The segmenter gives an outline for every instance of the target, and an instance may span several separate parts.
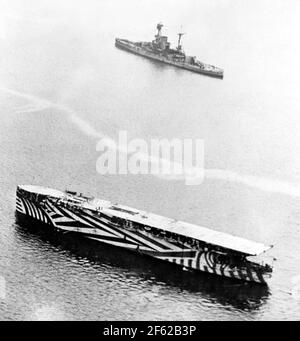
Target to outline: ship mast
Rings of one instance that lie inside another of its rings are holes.
[[[161,35],[161,30],[163,26],[163,24],[162,23],[158,23],[157,26],[157,31],[158,29],[156,37],[160,37]]]
[[[181,32],[178,33],[178,41],[177,50],[180,51],[182,50],[182,45],[179,43],[181,43],[181,39],[184,34],[187,34],[183,32],[182,33],[182,28],[181,31]]]

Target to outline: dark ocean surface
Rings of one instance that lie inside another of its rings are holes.
[[[0,320],[74,319],[95,320],[227,320],[300,319],[300,133],[300,87],[299,0],[257,0],[146,1],[86,0],[63,0],[1,1],[0,25]],[[17,184],[35,184],[64,190],[68,188],[127,205],[273,245],[268,255],[276,258],[272,280],[267,288],[237,283],[203,274],[191,275],[174,267],[105,246],[100,246],[97,259],[89,256],[90,244],[76,250],[17,224],[15,218],[15,192]],[[205,148],[205,180],[200,186],[187,186],[184,181],[145,175],[100,175],[96,170],[96,163],[100,154],[95,148],[102,135],[117,139],[119,130],[126,130],[130,139],[173,138],[203,139]],[[152,40],[159,20],[165,24],[164,31],[175,46],[180,25],[188,33],[182,38],[186,53],[225,69],[223,81],[156,63],[114,48],[114,37],[122,37],[134,40]]]

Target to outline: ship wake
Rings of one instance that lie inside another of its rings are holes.
[[[182,180],[193,184],[193,176],[198,174],[203,174],[204,179],[218,180],[241,184],[245,186],[257,189],[264,192],[283,194],[294,197],[300,197],[300,184],[274,179],[246,174],[242,174],[230,170],[220,169],[199,169],[195,168],[185,169],[183,168],[185,173],[180,175],[172,174],[170,175],[154,174],[153,175],[166,180]],[[9,95],[25,99],[29,101],[29,105],[15,110],[16,113],[20,113],[37,112],[49,108],[53,108],[65,113],[68,115],[68,119],[84,134],[89,137],[95,139],[104,139],[107,147],[114,148],[117,146],[117,151],[125,153],[132,153],[132,150],[127,150],[127,146],[120,146],[111,138],[105,134],[95,129],[90,123],[78,116],[76,112],[67,106],[49,101],[30,94],[20,92],[0,85],[0,91]],[[162,162],[170,163],[172,168],[176,164],[167,160],[158,159],[139,153],[141,160],[146,160],[152,164]]]

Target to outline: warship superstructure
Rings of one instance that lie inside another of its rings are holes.
[[[193,56],[188,56],[184,53],[181,42],[182,37],[185,33],[182,32],[178,33],[178,41],[176,49],[171,49],[170,43],[167,36],[162,35],[161,31],[164,24],[160,23],[157,26],[157,33],[154,40],[151,42],[135,42],[125,39],[115,38],[115,46],[132,53],[136,54],[174,66],[198,73],[220,78],[223,78],[223,70],[215,66],[204,63],[198,60]]]
[[[16,211],[18,219],[27,221],[31,224],[35,223],[44,228],[48,228],[55,233],[70,234],[99,242],[130,250],[168,262],[176,264],[185,270],[198,271],[245,281],[266,284],[267,280],[271,277],[272,269],[270,265],[256,261],[248,260],[249,256],[255,256],[263,253],[272,247],[225,233],[161,216],[96,198],[90,197],[71,191],[64,192],[39,186],[25,185],[17,187],[16,196]]]

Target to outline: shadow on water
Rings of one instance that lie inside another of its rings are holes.
[[[174,264],[163,262],[159,260],[116,247],[79,237],[77,234],[68,233],[64,234],[45,229],[43,226],[16,219],[15,230],[19,239],[25,242],[34,239],[36,248],[40,248],[42,252],[52,252],[51,248],[45,248],[46,243],[50,244],[53,248],[53,252],[61,252],[64,258],[69,255],[79,260],[87,260],[92,267],[94,265],[117,268],[127,272],[136,277],[141,281],[146,281],[152,285],[161,284],[184,292],[195,294],[199,293],[203,297],[215,303],[247,311],[258,311],[267,301],[270,293],[268,287],[253,283],[246,283],[235,280],[198,272],[190,272],[184,271],[178,266]]]

